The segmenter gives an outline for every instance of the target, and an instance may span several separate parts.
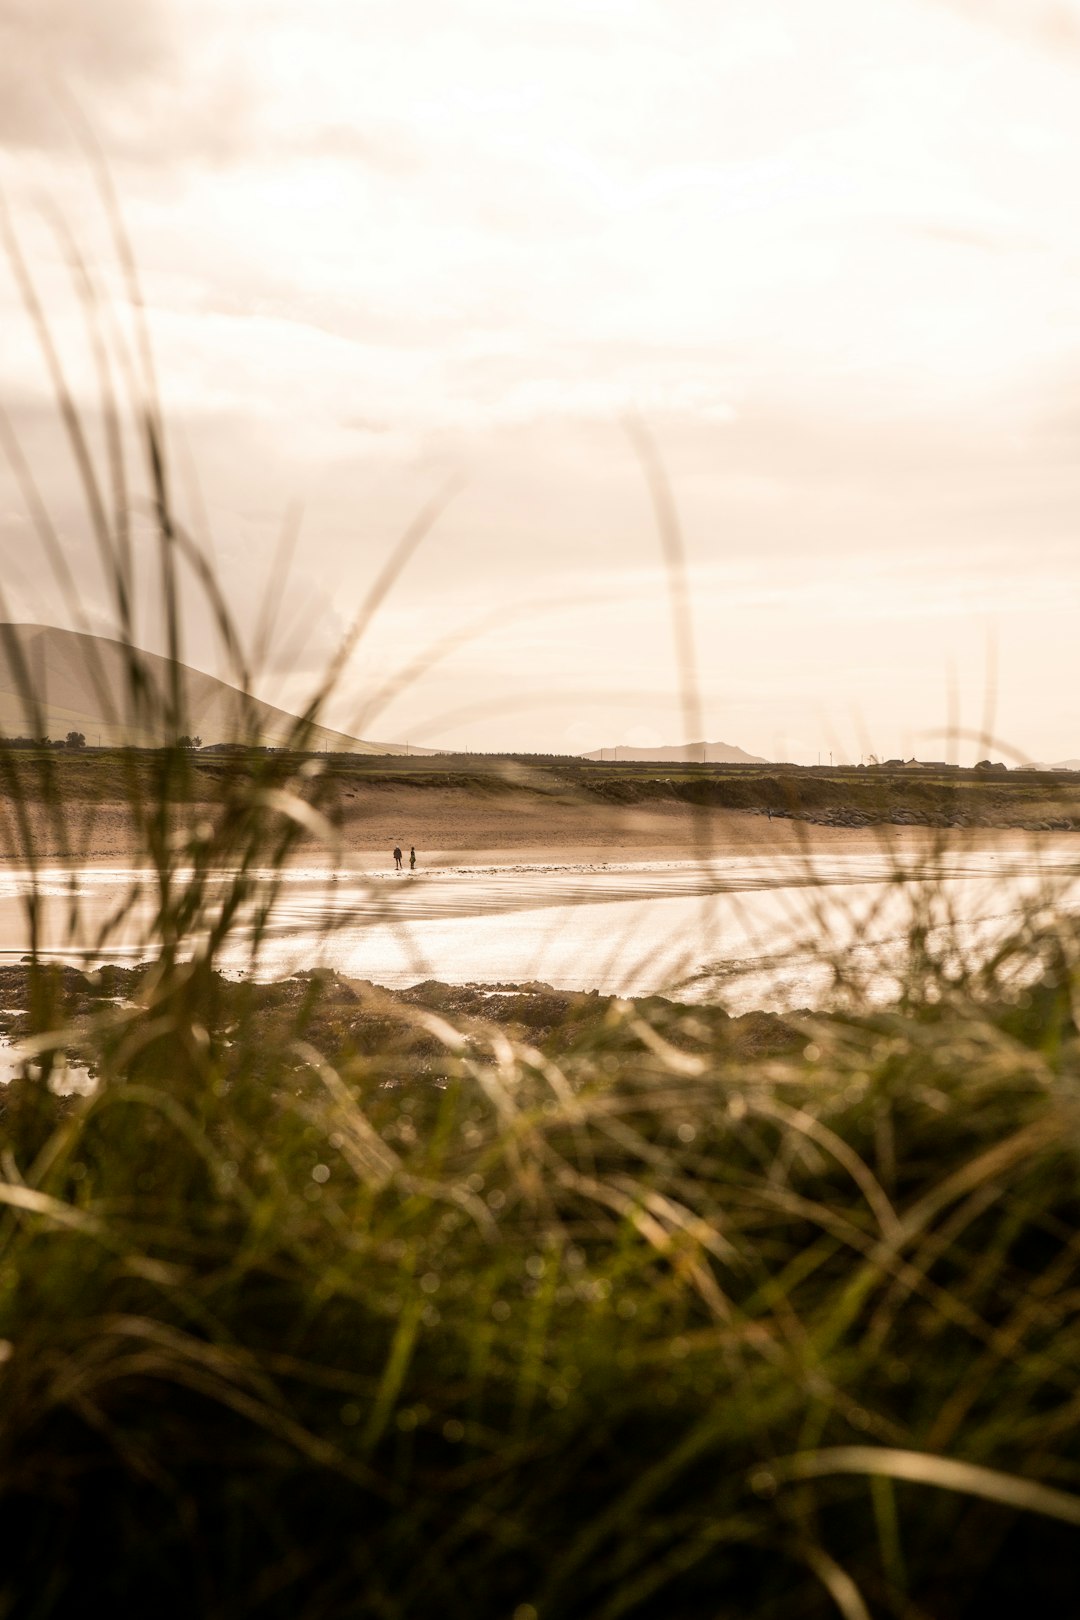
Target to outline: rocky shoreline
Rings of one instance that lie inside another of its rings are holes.
[[[229,979],[215,972],[208,975],[202,999],[208,1041],[227,1051],[242,1028],[249,1058],[265,1050],[267,1073],[280,1070],[282,1052],[299,1037],[313,1045],[333,1064],[390,1053],[403,1064],[401,1078],[421,1082],[438,1078],[446,1047],[418,1015],[433,1014],[469,1041],[488,1043],[494,1029],[516,1043],[539,1047],[550,1057],[609,1040],[616,1024],[639,1016],[675,1048],[739,1059],[760,1059],[794,1052],[806,1038],[797,1027],[799,1018],[758,1011],[732,1016],[716,1006],[684,1004],[656,995],[632,1003],[597,992],[560,991],[541,981],[451,985],[429,979],[405,989],[389,989],[319,969],[268,982]],[[63,963],[0,966],[0,1042],[8,1058],[9,1084],[0,1086],[0,1120],[27,1083],[59,1078],[68,1067],[95,1075],[101,1045],[108,1046],[110,1025],[118,1032],[141,1018],[151,983],[151,965],[105,966],[89,972]],[[61,1027],[70,1032],[63,1051],[44,1063],[37,1057],[25,1073],[19,1059],[19,1046],[43,1029]]]
[[[755,812],[769,819],[797,821],[824,827],[860,830],[877,826],[913,826],[931,829],[1010,829],[1034,832],[1080,831],[1080,817],[1060,816],[1037,819],[996,820],[988,816],[959,813],[938,812],[901,807],[886,813],[874,814],[860,810],[835,807],[816,812],[800,812],[782,808]]]

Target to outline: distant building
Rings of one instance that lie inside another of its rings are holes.
[[[912,758],[905,760],[901,758],[892,758],[880,761],[871,757],[869,764],[870,768],[891,769],[909,769],[943,771],[957,771],[961,768],[956,764],[944,761],[922,761]]]

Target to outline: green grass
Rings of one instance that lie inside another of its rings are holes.
[[[97,1595],[128,1611],[310,1615],[604,1615],[980,1614],[1075,1599],[1080,1493],[1080,1296],[1075,1288],[1080,1107],[1076,1035],[1060,959],[1017,1001],[970,983],[941,1000],[797,1028],[656,1002],[639,1009],[593,997],[505,996],[487,1023],[449,992],[363,999],[333,977],[230,987],[208,971],[82,976],[22,969],[25,991],[41,1022],[99,1073],[93,1098],[56,1098],[40,1078],[14,1082],[5,1095],[0,1330],[6,1340],[0,1491],[10,1547],[0,1581],[9,1614],[68,1614]],[[931,1482],[909,1482],[914,1453]]]

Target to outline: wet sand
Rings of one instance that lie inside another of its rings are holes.
[[[514,861],[455,862],[396,875],[385,863],[369,870],[298,861],[282,874],[270,927],[260,925],[256,957],[250,917],[241,912],[217,961],[224,970],[275,979],[320,964],[353,979],[402,988],[428,980],[451,984],[542,981],[557,988],[629,995],[676,993],[685,1000],[717,1000],[737,1010],[824,1007],[830,994],[832,956],[843,955],[847,980],[863,982],[868,1001],[895,993],[915,916],[942,957],[978,960],[1021,920],[1030,903],[1075,909],[1080,846],[1063,837],[1033,850],[1023,839],[991,848],[927,850],[925,838],[900,836],[890,848],[856,848],[850,834],[810,851],[749,850],[692,860],[581,861],[568,850],[547,862]],[[36,900],[40,947],[60,960],[90,963],[144,960],[157,917],[153,880],[131,886],[138,874],[116,862],[85,863],[74,875],[49,862],[39,874]],[[26,948],[27,874],[10,867],[0,872],[0,956],[16,961]],[[224,892],[231,877],[224,871],[210,882]]]

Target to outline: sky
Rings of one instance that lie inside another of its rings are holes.
[[[0,0],[0,183],[8,214],[99,455],[93,358],[69,260],[72,240],[120,331],[129,330],[121,276],[72,105],[105,155],[139,264],[179,506],[206,543],[243,639],[259,649],[257,690],[287,707],[304,701],[405,530],[432,500],[439,517],[398,575],[345,670],[327,720],[370,737],[435,746],[563,752],[686,741],[688,727],[772,759],[1000,757],[1052,761],[1079,755],[1080,453],[1080,0],[351,0]],[[0,255],[0,400],[61,532],[85,619],[105,634],[115,623],[50,382],[9,258]],[[13,477],[0,465],[0,574],[7,617],[68,625],[73,611],[50,572]],[[627,417],[646,425],[680,518],[694,645],[674,644],[671,570]],[[184,651],[191,662],[225,674],[209,613],[189,589]],[[142,531],[143,640],[160,649],[150,548]],[[698,714],[679,695],[689,653]]]

